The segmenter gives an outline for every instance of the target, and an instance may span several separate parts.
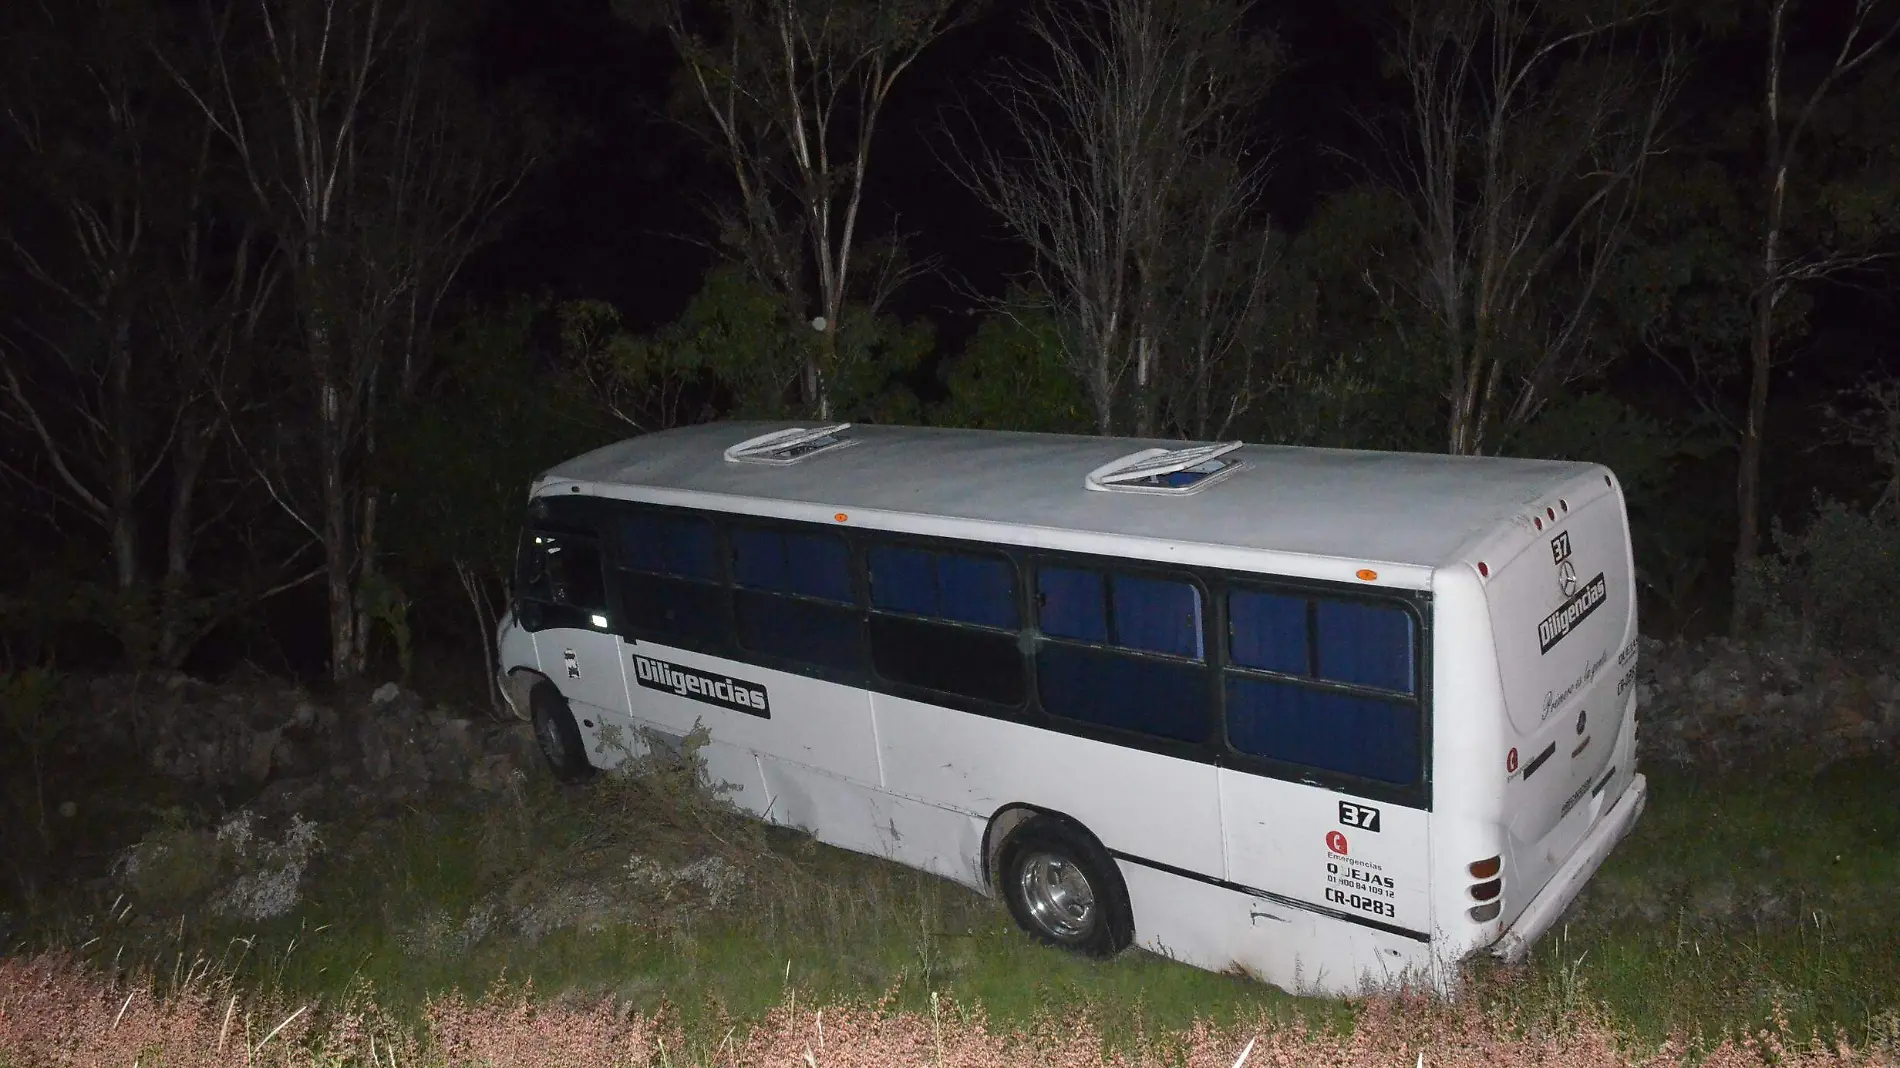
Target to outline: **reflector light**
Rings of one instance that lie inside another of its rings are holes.
[[[1555,520],[1556,516],[1555,510],[1547,506],[1546,511],[1547,517],[1553,521]]]
[[[1492,902],[1474,907],[1468,910],[1468,915],[1473,921],[1482,923],[1495,919],[1501,911],[1501,901],[1493,901]]]
[[[834,520],[839,523],[844,523],[848,521],[848,514],[841,512],[834,515]]]
[[[1481,880],[1491,878],[1499,873],[1501,866],[1501,857],[1496,856],[1471,863],[1467,868],[1473,878]]]
[[[1363,581],[1373,581],[1378,578],[1378,574],[1375,570],[1369,569],[1359,569],[1356,573],[1356,577]]]
[[[1488,881],[1474,885],[1470,888],[1470,893],[1473,899],[1479,901],[1490,901],[1498,897],[1501,890],[1501,879],[1493,879]]]
[[[1489,577],[1489,572],[1488,565],[1484,562],[1480,561],[1477,566],[1478,571],[1482,577]]]
[[[1533,517],[1535,528],[1540,531],[1543,529],[1543,520],[1538,517]]]

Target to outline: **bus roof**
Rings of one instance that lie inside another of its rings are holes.
[[[772,431],[817,424],[722,422],[658,432],[606,446],[553,467],[537,484],[536,493],[553,483],[592,483],[597,492],[619,485],[635,500],[643,488],[726,498],[709,506],[745,511],[733,498],[882,512],[1065,532],[1097,534],[1433,568],[1457,561],[1479,539],[1552,499],[1563,488],[1604,469],[1577,462],[1247,445],[1228,455],[1244,465],[1219,482],[1185,496],[1093,491],[1083,481],[1091,471],[1146,448],[1182,449],[1180,441],[857,424],[842,432],[855,446],[825,450],[783,466],[728,461],[726,449]]]

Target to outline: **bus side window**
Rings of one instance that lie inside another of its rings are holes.
[[[731,530],[738,643],[746,649],[808,665],[842,671],[856,671],[862,666],[863,628],[852,586],[849,550],[842,539],[833,534],[735,525]]]
[[[731,626],[727,606],[727,595],[717,562],[716,540],[711,522],[702,516],[664,514],[643,510],[626,514],[619,519],[619,584],[625,626],[661,642],[708,650],[724,650],[730,643]]]
[[[1201,743],[1206,737],[1208,690],[1205,672],[1200,588],[1186,581],[1046,565],[1037,571],[1038,624],[1043,635],[1036,652],[1039,697],[1044,710],[1054,716],[1185,742]]]
[[[866,554],[871,604],[869,627],[873,666],[879,675],[891,681],[1008,706],[1020,706],[1026,695],[1026,673],[1018,641],[1019,624],[1014,564],[1002,557],[881,545],[873,545]]]
[[[1240,753],[1400,785],[1418,782],[1421,756],[1421,718],[1414,694],[1414,629],[1410,615],[1397,607],[1236,589],[1228,595],[1229,667],[1225,683],[1227,739]],[[1329,683],[1385,692],[1360,694]]]

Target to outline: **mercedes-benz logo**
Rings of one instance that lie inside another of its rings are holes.
[[[1566,599],[1575,595],[1578,589],[1578,580],[1574,564],[1567,560],[1558,565],[1558,580],[1562,594]]]

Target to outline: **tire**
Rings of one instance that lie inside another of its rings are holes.
[[[581,733],[567,701],[552,683],[542,682],[535,685],[530,694],[531,718],[537,745],[556,779],[565,783],[582,782],[592,777],[596,770],[588,759]]]
[[[1126,948],[1133,939],[1133,922],[1125,887],[1110,857],[1092,837],[1072,823],[1039,816],[1022,825],[1006,841],[998,859],[998,881],[1012,917],[1028,933],[1043,943],[1095,958],[1110,958]]]

